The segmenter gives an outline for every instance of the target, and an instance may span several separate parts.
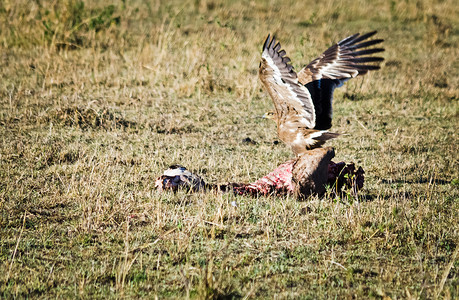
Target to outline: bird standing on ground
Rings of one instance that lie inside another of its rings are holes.
[[[365,75],[368,71],[380,69],[379,63],[384,60],[382,57],[368,56],[385,50],[381,48],[366,48],[382,42],[382,39],[377,39],[365,41],[377,32],[374,31],[363,35],[355,34],[344,39],[329,48],[297,73],[295,73],[285,50],[281,50],[281,45],[268,35],[263,47],[259,71],[259,77],[273,101],[275,110],[271,115],[277,124],[277,131],[279,138],[292,148],[293,152],[299,156],[308,150],[320,147],[329,139],[335,138],[340,134],[327,131],[331,128],[332,114],[332,101],[334,88],[341,86],[345,81],[358,75]]]

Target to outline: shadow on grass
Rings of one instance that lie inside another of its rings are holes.
[[[391,199],[395,197],[399,197],[403,198],[410,199],[414,198],[414,194],[410,192],[398,192],[400,193],[384,195],[378,194],[371,194],[361,195],[360,194],[359,199],[366,202],[374,201],[376,199],[390,200]]]
[[[402,179],[404,180],[399,179],[391,180],[382,179],[381,182],[381,183],[386,184],[416,184],[433,183],[441,185],[451,184],[451,181],[440,179],[434,179],[422,178],[418,180],[410,180]]]

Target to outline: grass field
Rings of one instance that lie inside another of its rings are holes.
[[[0,0],[0,289],[1,298],[195,298],[199,299],[300,298],[459,299],[459,167],[458,158],[459,8],[455,0],[397,1],[226,1],[86,1],[48,1]],[[179,163],[200,174],[210,183],[256,181],[293,155],[283,143],[276,144],[275,124],[257,117],[273,107],[269,96],[263,91],[257,75],[262,43],[269,32],[276,34],[298,70],[333,43],[356,32],[363,33],[378,29],[378,38],[385,38],[382,69],[347,83],[335,93],[333,131],[349,133],[327,144],[336,150],[335,161],[354,162],[366,171],[366,183],[358,197],[314,197],[302,202],[290,197],[251,198],[226,194],[157,193],[153,182],[170,164]],[[247,136],[256,143],[242,143]]]

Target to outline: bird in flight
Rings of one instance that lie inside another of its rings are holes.
[[[367,40],[377,32],[373,31],[362,35],[356,34],[350,36],[333,45],[297,73],[293,69],[285,50],[281,50],[281,44],[269,35],[263,45],[262,56],[259,69],[259,77],[266,90],[273,100],[275,111],[264,115],[276,121],[278,135],[281,140],[291,147],[294,153],[299,156],[308,150],[320,147],[328,140],[335,138],[340,135],[327,130],[331,128],[332,120],[332,101],[334,89],[343,85],[344,82],[359,75],[365,75],[368,71],[380,69],[379,63],[385,59],[370,55],[384,51],[384,48],[371,47],[382,42],[382,39]]]

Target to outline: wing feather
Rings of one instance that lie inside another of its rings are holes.
[[[366,40],[376,34],[376,30],[362,35],[357,33],[346,38],[335,44],[329,48],[305,67],[297,73],[299,82],[305,85],[313,81],[323,79],[339,79],[337,80],[347,79],[366,74],[369,70],[376,70],[380,68],[378,64],[385,59],[381,57],[365,56],[384,51],[384,48],[372,48],[356,51],[354,50],[365,48],[376,45],[382,42],[382,39]]]
[[[281,50],[281,46],[273,36],[272,40],[269,34],[263,46],[262,55],[259,71],[259,77],[268,93],[269,93],[274,103],[279,127],[279,122],[295,124],[309,128],[314,128],[315,124],[315,115],[314,106],[308,89],[298,82],[297,74],[294,71],[289,59],[286,55],[285,50]]]

